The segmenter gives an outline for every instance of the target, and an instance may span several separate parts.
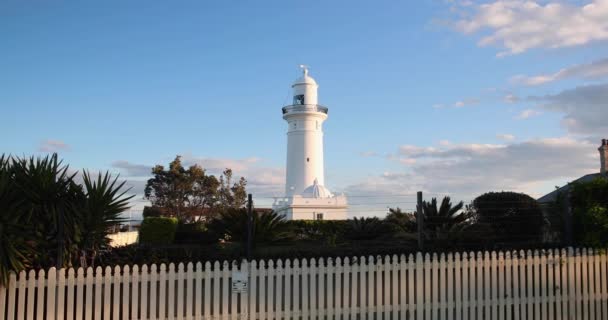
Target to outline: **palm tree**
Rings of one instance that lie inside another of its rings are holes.
[[[120,191],[125,183],[118,184],[107,173],[93,182],[88,173],[83,174],[84,187],[75,181],[76,172],[72,172],[54,155],[43,157],[20,158],[0,155],[0,286],[6,282],[9,272],[17,272],[32,267],[47,268],[52,266],[63,267],[73,265],[82,252],[94,251],[107,244],[105,238],[109,230],[108,226],[119,221],[119,214],[127,209],[127,202],[130,198]]]
[[[282,241],[291,238],[290,224],[286,221],[285,217],[273,211],[269,211],[253,210],[253,244],[260,243],[265,243]],[[243,208],[228,208],[222,212],[219,216],[211,221],[208,228],[220,238],[231,241],[243,243],[247,241],[247,221],[248,217],[247,210]]]
[[[28,227],[27,211],[23,210],[19,193],[12,183],[14,172],[9,158],[2,155],[0,158],[0,286],[7,283],[8,277],[10,271],[19,271],[31,267],[30,257],[34,251],[32,244],[28,243],[27,239],[34,235],[28,233]]]
[[[411,213],[407,213],[402,211],[399,207],[395,208],[389,208],[389,212],[386,217],[385,221],[395,228],[397,232],[406,233],[411,233],[416,232],[416,226],[415,215]]]
[[[112,227],[124,221],[120,214],[129,208],[129,200],[134,196],[125,196],[130,189],[122,191],[126,181],[118,183],[118,177],[112,179],[107,171],[103,176],[100,172],[96,179],[92,178],[86,170],[83,174],[83,180],[84,192],[79,211],[81,234],[79,245],[85,256],[80,258],[89,258],[92,265],[97,254],[101,250],[109,247],[108,231]]]
[[[446,196],[442,200],[441,204],[438,208],[436,198],[432,198],[431,202],[423,201],[422,206],[425,233],[427,237],[439,240],[445,240],[452,229],[464,223],[468,220],[469,216],[466,212],[461,211],[464,205],[462,201],[453,206],[450,197]]]

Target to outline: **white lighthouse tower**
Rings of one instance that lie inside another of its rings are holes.
[[[304,74],[293,83],[293,104],[283,107],[283,117],[287,122],[288,126],[287,139],[287,161],[285,193],[286,197],[275,199],[273,206],[274,210],[285,215],[289,220],[341,220],[347,218],[347,200],[345,195],[333,195],[324,185],[323,132],[322,128],[323,122],[327,119],[328,108],[318,104],[317,90],[318,86],[315,80],[308,75],[308,70],[306,66],[301,66]]]

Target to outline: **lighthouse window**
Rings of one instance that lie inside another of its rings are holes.
[[[305,103],[304,95],[295,95],[294,98],[293,104],[296,105],[304,105]]]
[[[306,161],[309,162],[309,158],[307,158]]]

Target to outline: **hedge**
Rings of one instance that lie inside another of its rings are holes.
[[[174,240],[178,225],[178,221],[176,218],[158,217],[146,217],[141,225],[139,233],[139,242],[142,244],[163,245],[172,244]]]

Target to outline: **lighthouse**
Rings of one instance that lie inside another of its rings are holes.
[[[286,174],[285,197],[275,199],[273,209],[291,220],[341,220],[347,218],[347,200],[345,195],[336,195],[332,193],[325,187],[324,164],[323,131],[323,123],[328,117],[328,108],[318,103],[318,84],[309,74],[307,66],[302,66],[302,75],[292,84],[293,99],[292,104],[282,107],[283,118],[287,123],[287,151]]]

